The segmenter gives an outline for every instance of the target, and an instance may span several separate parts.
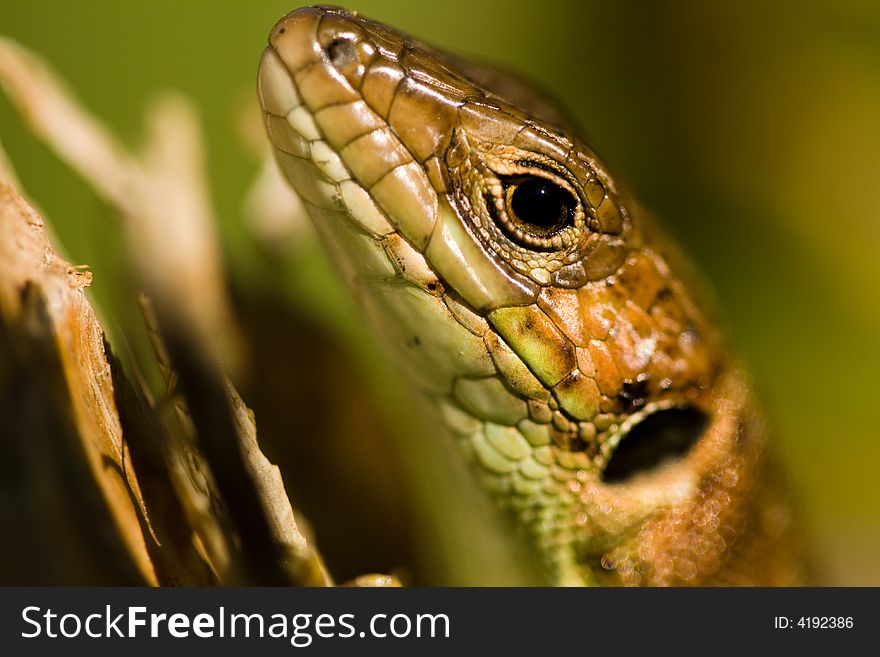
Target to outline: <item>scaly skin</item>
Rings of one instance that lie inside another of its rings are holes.
[[[804,564],[786,494],[768,454],[765,425],[755,406],[747,377],[728,351],[684,262],[642,210],[622,190],[554,104],[513,77],[439,53],[387,27],[338,9],[308,7],[289,14],[274,27],[260,67],[259,90],[268,132],[282,171],[305,203],[327,249],[394,360],[433,406],[492,496],[518,526],[548,583],[564,585],[800,584],[805,580]],[[541,205],[535,215],[519,202],[522,184],[537,181],[564,199],[555,224]]]

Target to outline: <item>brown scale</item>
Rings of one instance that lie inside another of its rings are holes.
[[[573,345],[585,345],[591,358],[592,370],[601,394],[600,407],[603,417],[600,424],[611,424],[596,431],[595,423],[584,423],[593,428],[593,435],[585,440],[584,433],[558,419],[550,431],[555,446],[568,451],[584,451],[594,460],[600,453],[600,445],[607,439],[610,427],[616,427],[630,415],[644,408],[650,402],[673,402],[707,408],[709,396],[707,392],[720,366],[719,355],[723,353],[713,341],[717,339],[713,332],[702,332],[698,327],[706,322],[701,316],[688,317],[687,305],[680,302],[668,276],[661,273],[655,263],[656,255],[649,251],[632,253],[615,275],[597,283],[590,283],[576,291],[548,288],[540,305]],[[574,424],[564,406],[556,413]],[[562,318],[559,310],[567,304],[572,305]]]

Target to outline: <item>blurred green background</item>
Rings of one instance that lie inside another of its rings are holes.
[[[812,2],[603,2],[582,0],[530,2],[456,0],[421,4],[403,0],[360,0],[349,6],[442,46],[519,69],[554,91],[577,115],[591,144],[676,235],[713,282],[736,344],[751,365],[778,433],[788,470],[810,524],[824,583],[880,586],[880,431],[877,420],[880,408],[880,4],[867,0]],[[14,1],[0,2],[0,30],[48,58],[88,107],[134,145],[141,136],[143,109],[155,93],[173,87],[193,97],[204,121],[213,193],[232,275],[243,291],[266,273],[240,219],[240,202],[255,172],[236,135],[240,112],[253,95],[255,71],[268,31],[276,20],[296,6],[287,1],[229,2],[154,0],[146,3]],[[26,131],[5,98],[0,99],[0,136],[27,189],[46,211],[71,258],[95,270],[94,295],[106,310],[113,305],[124,257],[118,229],[98,215],[107,212],[81,182]]]

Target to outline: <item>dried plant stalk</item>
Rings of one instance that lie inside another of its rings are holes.
[[[7,182],[0,180],[0,311],[6,342],[1,393],[5,399],[2,435],[10,453],[18,453],[36,468],[71,476],[58,482],[81,485],[86,489],[52,488],[53,481],[34,491],[26,478],[21,481],[20,499],[36,500],[43,517],[27,518],[28,524],[51,536],[71,523],[94,523],[95,517],[77,517],[77,511],[87,512],[72,499],[91,497],[90,510],[98,506],[112,522],[131,567],[126,577],[136,577],[143,583],[157,583],[157,575],[148,544],[155,542],[139,485],[123,435],[112,374],[105,349],[104,335],[84,291],[91,281],[91,275],[72,266],[58,255],[45,236],[42,220]],[[41,429],[39,413],[27,414],[28,405],[42,406],[52,421]],[[28,391],[18,408],[9,402],[22,389]],[[71,502],[67,511],[47,503],[51,500]],[[76,453],[79,468],[62,460]],[[5,543],[21,536],[7,529]],[[107,551],[116,541],[96,541]],[[2,560],[4,567],[15,568],[15,561]],[[14,527],[9,518],[4,518],[4,527]],[[76,580],[75,573],[63,573],[64,577]],[[121,561],[119,554],[113,554],[113,561]],[[15,514],[13,504],[5,512]],[[74,515],[60,520],[67,512]]]
[[[112,515],[125,549],[106,549],[134,563],[124,582],[163,583],[283,584],[332,585],[321,558],[298,529],[280,474],[259,451],[253,418],[225,374],[221,362],[234,366],[240,356],[237,330],[227,296],[213,213],[209,205],[197,118],[186,99],[169,95],[149,113],[150,138],[142,156],[133,155],[73,98],[46,65],[21,46],[0,37],[0,81],[35,131],[117,211],[126,231],[133,270],[155,307],[155,320],[150,327],[160,365],[176,403],[177,422],[172,422],[128,380],[105,346],[102,330],[81,290],[91,278],[59,259],[42,230],[42,221],[7,184],[3,186],[3,240],[0,249],[0,303],[7,328],[0,352],[9,355],[8,382],[28,367],[18,356],[29,352],[18,326],[45,307],[44,335],[56,336],[74,423],[69,432],[80,437],[103,500]],[[144,472],[149,494],[143,496],[135,473]],[[11,176],[12,166],[4,163],[4,171]],[[121,412],[115,400],[124,400]]]

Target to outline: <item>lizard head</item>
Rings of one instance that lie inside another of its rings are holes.
[[[396,362],[434,403],[443,421],[474,459],[487,485],[528,531],[557,582],[683,583],[704,581],[718,573],[742,529],[744,484],[760,456],[763,432],[758,416],[745,412],[749,389],[689,286],[687,267],[643,211],[627,196],[553,101],[512,76],[440,52],[381,24],[336,8],[304,8],[285,17],[273,29],[260,66],[259,92],[268,133],[282,171],[303,200],[329,252]]]

